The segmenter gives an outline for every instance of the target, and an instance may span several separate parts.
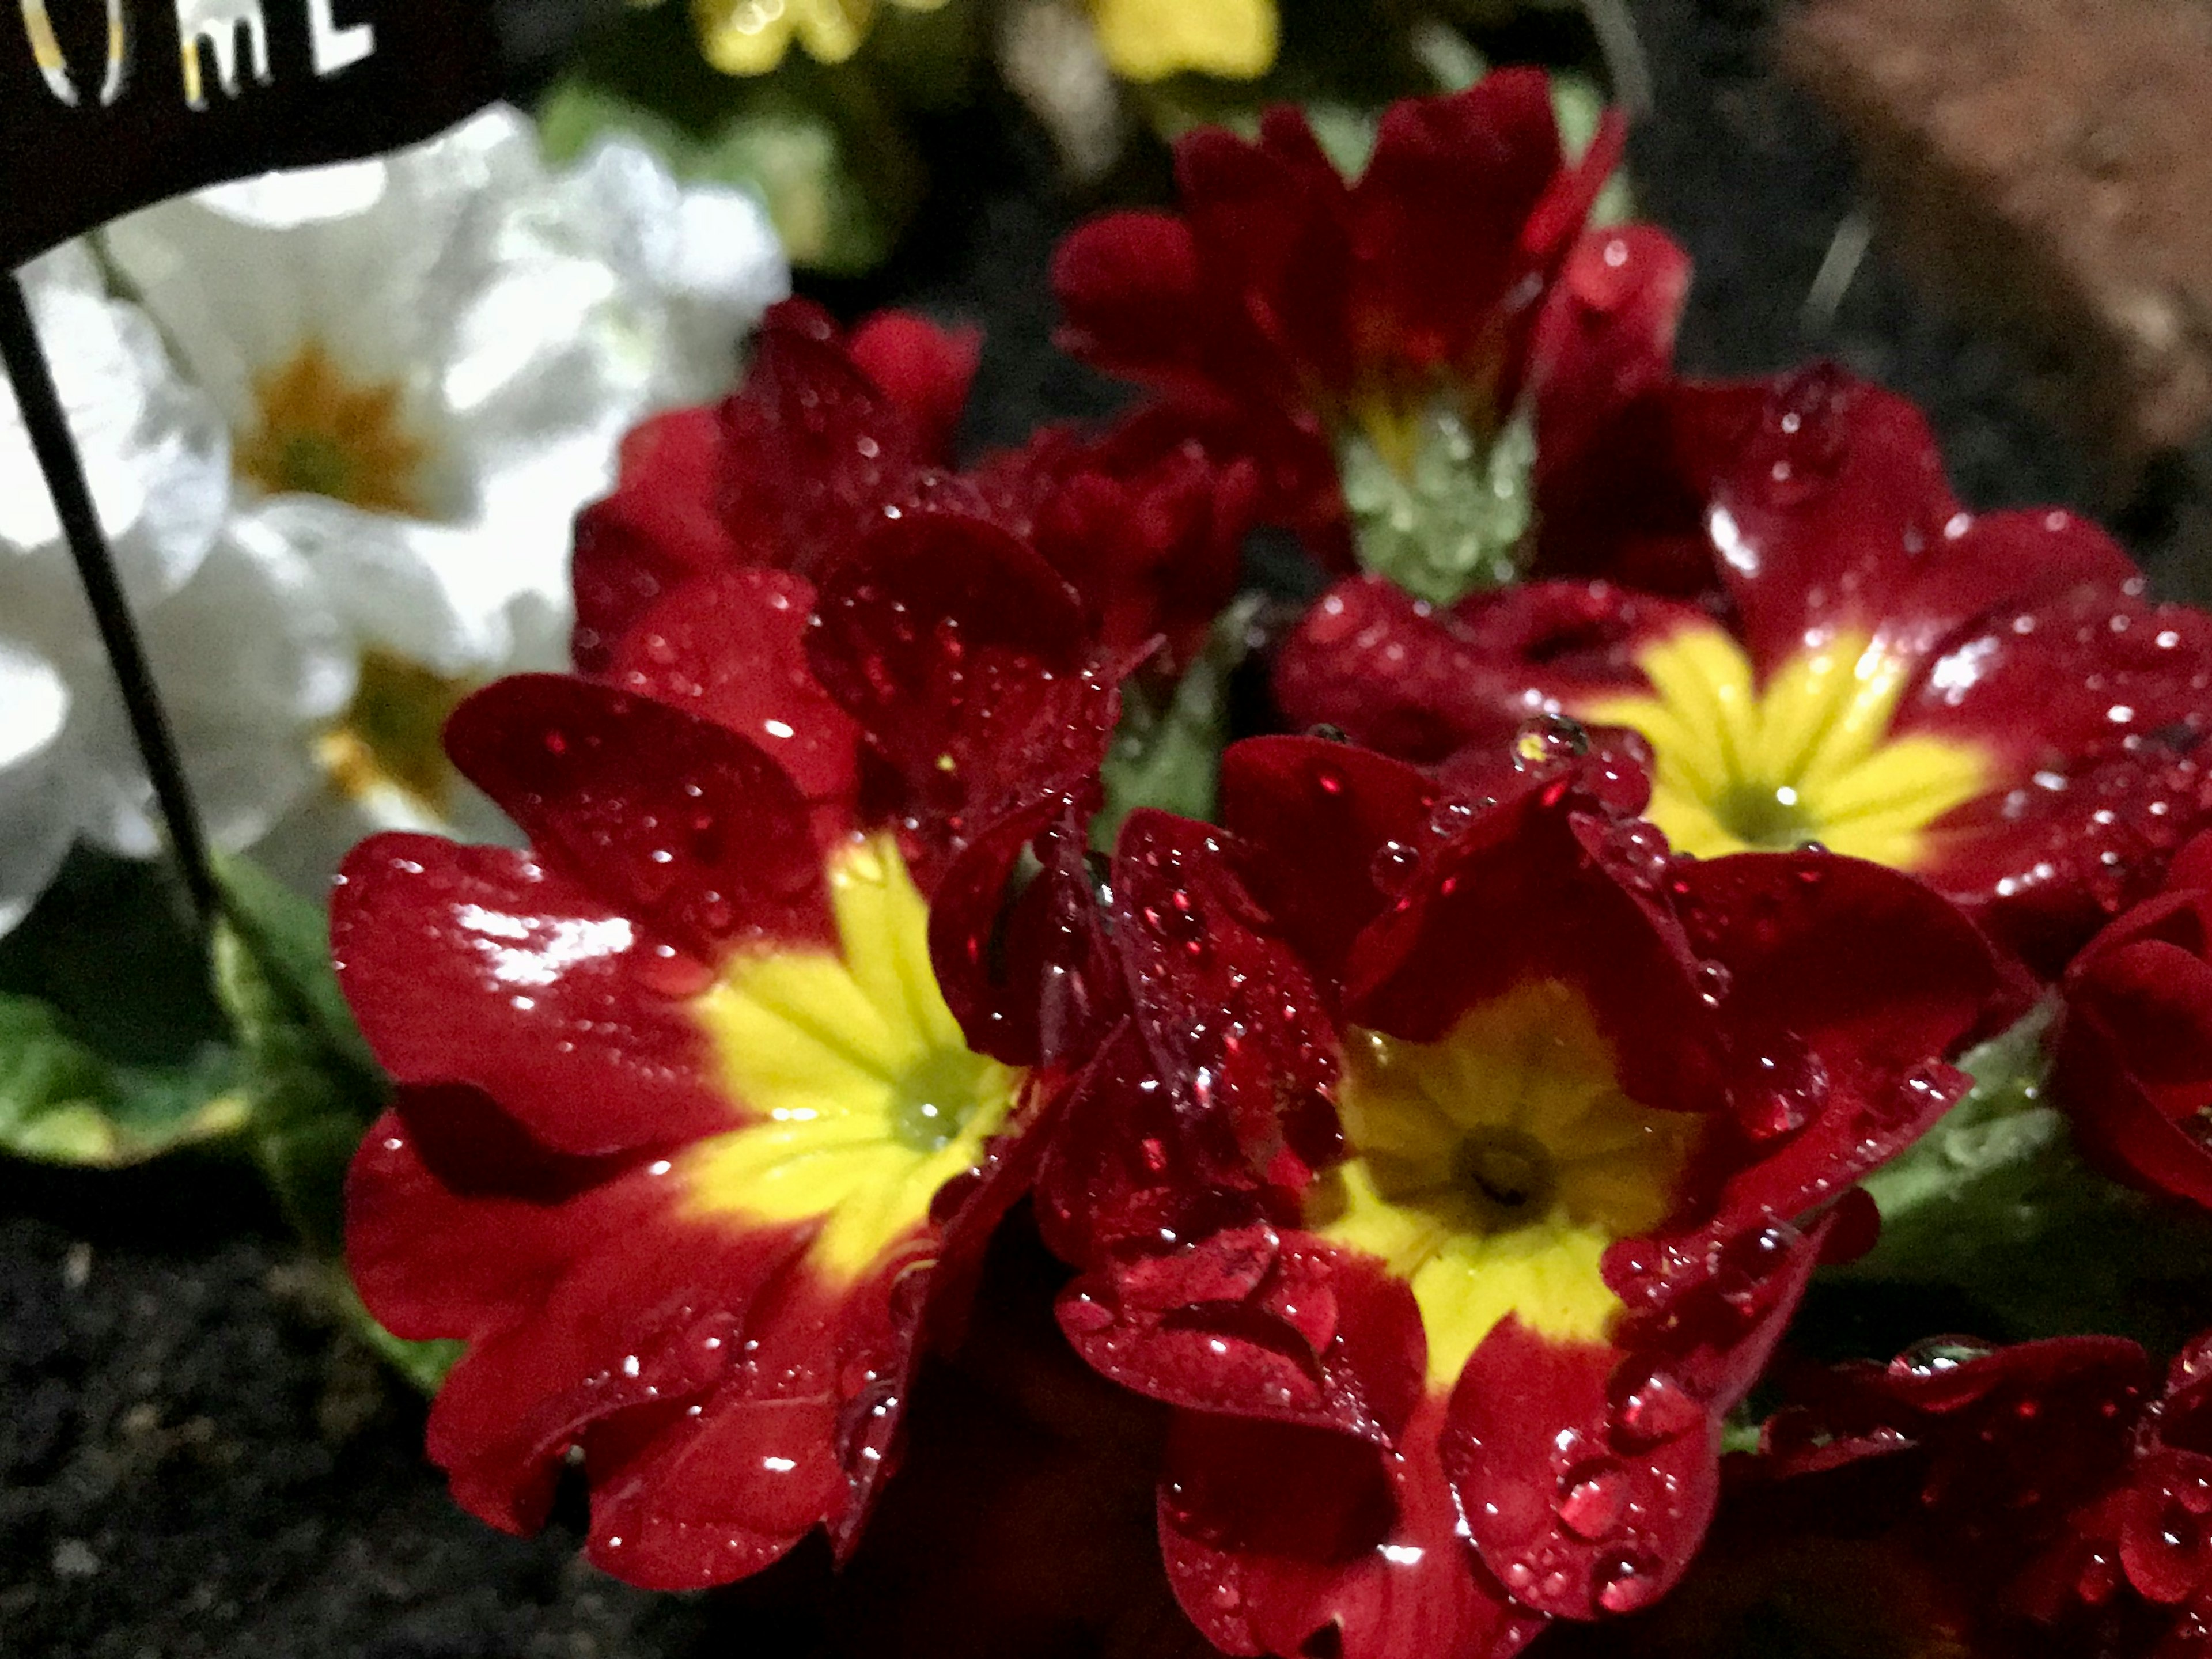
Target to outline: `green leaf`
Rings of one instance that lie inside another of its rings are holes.
[[[1226,738],[1228,682],[1249,650],[1251,626],[1261,600],[1249,595],[1229,606],[1214,621],[1205,647],[1169,696],[1163,699],[1134,679],[1123,686],[1123,714],[1102,770],[1106,804],[1091,827],[1092,841],[1109,848],[1124,819],[1138,807],[1153,807],[1204,821],[1213,814],[1219,757]]]
[[[0,943],[0,1151],[52,1163],[113,1168],[232,1134],[240,1127],[246,1109],[224,1022],[208,985],[204,945],[172,872],[160,862],[126,860],[82,848],[73,854],[27,918]]]
[[[1976,1085],[1927,1134],[1864,1182],[1883,1215],[1882,1237],[1860,1261],[1823,1272],[1829,1283],[1942,1288],[1961,1292],[1988,1317],[1978,1335],[2007,1341],[2079,1332],[2130,1335],[2158,1350],[2170,1350],[2203,1324],[2203,1309],[2212,1300],[2212,1220],[2113,1182],[2089,1167],[2075,1150],[2064,1111],[2048,1098],[2046,1039],[2055,1009],[2047,1002],[2006,1033],[1963,1058]]]
[[[312,1245],[335,1254],[343,1242],[342,1199],[344,1172],[361,1137],[386,1103],[389,1087],[356,1029],[335,980],[324,912],[242,859],[224,859],[217,866],[224,909],[212,940],[215,986],[237,1034],[242,1085],[249,1109],[248,1144],[295,1225]]]
[[[76,1037],[59,1012],[34,997],[0,994],[0,1150],[46,1162],[114,1168],[149,1159],[179,1146],[234,1134],[245,1126],[250,1111],[233,1055],[211,1045],[191,1062],[174,1065],[136,1065],[111,1062]]]
[[[1486,445],[1479,441],[1462,416],[1440,398],[1414,414],[1403,429],[1384,434],[1389,448],[1369,429],[1355,429],[1339,441],[1338,453],[1344,498],[1354,527],[1360,563],[1420,599],[1447,605],[1479,588],[1504,585],[1517,578],[1522,543],[1531,521],[1534,440],[1533,426],[1524,415],[1510,421]]]
[[[793,264],[837,276],[864,273],[886,258],[927,182],[916,152],[861,62],[828,68],[795,54],[771,76],[725,77],[705,63],[690,33],[684,7],[672,4],[629,15],[594,40],[551,86],[537,110],[542,146],[556,162],[574,159],[605,134],[630,137],[658,151],[680,178],[748,188],[763,199]]]

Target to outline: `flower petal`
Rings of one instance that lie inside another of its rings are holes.
[[[1089,791],[1117,710],[1113,687],[1089,662],[1081,609],[1072,590],[1029,548],[981,520],[934,514],[893,520],[872,535],[863,555],[849,559],[826,579],[806,648],[817,681],[859,723],[870,745],[898,780],[907,813],[939,858],[949,856],[1004,812],[1044,796]]]
[[[622,690],[648,696],[722,725],[771,756],[817,809],[817,826],[829,836],[845,829],[858,783],[854,724],[813,679],[804,644],[813,609],[813,588],[802,579],[782,570],[750,567],[727,569],[682,584],[640,615],[606,661],[602,678]]]
[[[564,676],[514,676],[477,693],[457,709],[447,726],[447,745],[455,764],[517,820],[547,860],[664,939],[708,961],[749,939],[827,940],[831,934],[817,850],[807,828],[806,805],[789,776],[758,747],[720,726],[647,701]]]
[[[1334,1653],[1357,1659],[1508,1659],[1542,1629],[1542,1620],[1519,1612],[1472,1559],[1458,1531],[1453,1499],[1435,1458],[1437,1405],[1431,1406],[1408,1452],[1394,1458],[1367,1444],[1319,1430],[1182,1413],[1173,1421],[1159,1511],[1162,1545],[1170,1579],[1186,1611],[1216,1647],[1237,1655]]]
[[[665,1143],[731,1127],[738,1110],[717,1087],[706,1037],[679,999],[698,990],[705,970],[641,934],[630,920],[565,876],[505,848],[468,848],[427,836],[385,835],[362,843],[347,860],[332,904],[332,945],[341,985],[377,1058],[400,1085],[466,1085],[481,1090],[550,1148],[587,1157]]]

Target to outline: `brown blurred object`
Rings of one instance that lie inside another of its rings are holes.
[[[1803,0],[1785,14],[1780,38],[1785,70],[1825,104],[1854,137],[1884,220],[1905,259],[1959,304],[2013,334],[2033,354],[2039,380],[2104,461],[2116,500],[2133,488],[2153,458],[2186,447],[2212,418],[2212,4],[2206,0]]]

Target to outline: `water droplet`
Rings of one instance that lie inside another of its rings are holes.
[[[1694,979],[1701,1000],[1708,1007],[1717,1008],[1732,987],[1732,972],[1723,963],[1708,960],[1699,963],[1694,972]]]
[[[1626,1614],[1650,1603],[1662,1589],[1654,1562],[1635,1552],[1623,1552],[1608,1557],[1597,1566],[1594,1579],[1598,1603],[1608,1612]]]
[[[1562,1477],[1557,1509],[1562,1524],[1572,1534],[1588,1541],[1599,1541],[1616,1531],[1626,1509],[1629,1492],[1628,1473],[1611,1459],[1600,1457],[1577,1466]]]
[[[1391,839],[1383,842],[1376,851],[1370,862],[1370,873],[1373,885],[1382,894],[1394,896],[1406,889],[1419,866],[1420,855],[1415,848]]]
[[[1923,1339],[1905,1350],[1890,1364],[1892,1372],[1923,1378],[1937,1376],[1988,1357],[1996,1351],[1991,1346],[1974,1339],[1942,1335]]]
[[[1567,717],[1549,714],[1534,716],[1519,726],[1511,743],[1515,767],[1524,771],[1534,771],[1566,764],[1589,753],[1589,734],[1580,724]]]
[[[1672,1373],[1662,1367],[1632,1370],[1614,1385],[1611,1427],[1615,1440],[1626,1447],[1640,1449],[1675,1439],[1698,1427],[1705,1419],[1706,1411]]]
[[[1447,800],[1437,805],[1429,817],[1426,826],[1429,834],[1440,840],[1449,840],[1463,831],[1476,817],[1478,810],[1472,803],[1458,800]]]
[[[1797,1132],[1817,1115],[1827,1098],[1831,1081],[1820,1057],[1792,1035],[1786,1034],[1753,1060],[1747,1075],[1738,1080],[1730,1094],[1739,1124],[1753,1141],[1770,1141]]]

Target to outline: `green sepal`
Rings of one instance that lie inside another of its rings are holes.
[[[1534,428],[1525,414],[1511,419],[1486,445],[1480,441],[1462,416],[1439,398],[1413,418],[1401,454],[1387,457],[1366,430],[1349,430],[1337,445],[1343,495],[1354,527],[1360,564],[1419,599],[1447,605],[1475,590],[1509,584],[1519,576],[1522,546],[1533,515]]]
[[[434,1397],[447,1375],[466,1351],[466,1342],[458,1339],[409,1340],[394,1335],[371,1316],[350,1283],[341,1275],[336,1295],[341,1315],[348,1326],[380,1357],[422,1395]]]
[[[2130,1336],[2166,1352],[2203,1326],[2212,1296],[2212,1219],[2116,1183],[2091,1168],[2076,1151],[2063,1109],[2049,1097],[2047,1040],[2056,1006],[2047,1001],[2006,1033],[1963,1057],[1975,1085],[1927,1134],[1863,1182],[1882,1213],[1882,1234],[1874,1250],[1856,1262],[1822,1271],[1828,1284],[1943,1289],[1960,1293],[1984,1322],[1972,1334],[2002,1341],[2087,1333]]]
[[[555,162],[572,161],[603,135],[629,136],[658,152],[680,179],[744,187],[763,200],[793,264],[833,275],[858,275],[886,258],[922,192],[926,177],[914,147],[878,92],[864,60],[827,67],[793,53],[773,75],[738,78],[718,74],[701,56],[681,4],[630,14],[595,40],[551,85],[537,108],[542,147]]]
[[[1122,714],[1101,770],[1105,804],[1091,826],[1092,842],[1109,849],[1126,817],[1139,807],[1152,807],[1199,820],[1210,820],[1214,811],[1219,757],[1227,739],[1229,680],[1249,651],[1252,623],[1261,602],[1258,595],[1247,595],[1218,614],[1200,653],[1170,692],[1164,696],[1133,678],[1122,686]]]

